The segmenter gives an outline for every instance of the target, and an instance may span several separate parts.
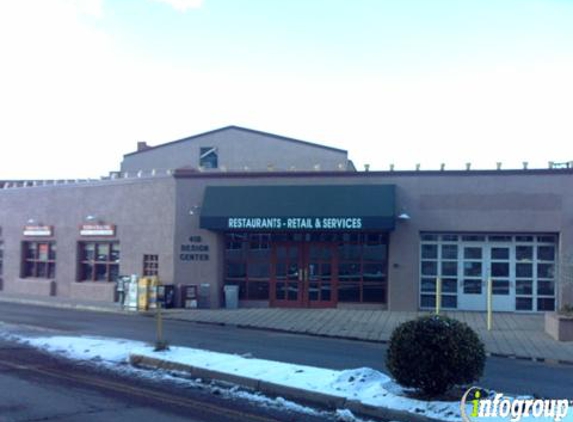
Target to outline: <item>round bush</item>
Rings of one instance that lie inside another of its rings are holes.
[[[433,315],[421,317],[417,319],[403,323],[394,330],[391,336],[386,361],[388,369],[397,382],[403,386],[417,389],[428,396],[435,396],[446,392],[455,385],[468,384],[479,379],[482,375],[486,357],[484,345],[474,331],[467,324],[446,317]]]

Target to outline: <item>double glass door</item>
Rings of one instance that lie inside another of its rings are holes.
[[[299,242],[273,244],[270,294],[271,298],[271,306],[294,307],[332,307],[336,305],[337,283],[335,255],[336,250],[334,244],[313,242],[309,243]]]
[[[459,309],[483,311],[487,309],[487,283],[490,276],[492,280],[492,303],[494,311],[513,311],[515,307],[515,289],[513,283],[515,276],[512,272],[512,257],[513,249],[511,245],[494,244],[490,245],[464,245],[462,252],[459,302],[458,305]]]

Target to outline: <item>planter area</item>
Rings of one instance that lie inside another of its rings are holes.
[[[573,316],[564,315],[554,312],[546,312],[545,315],[545,332],[549,335],[556,340],[561,341],[573,341]]]

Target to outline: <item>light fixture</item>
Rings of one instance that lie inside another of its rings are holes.
[[[404,221],[407,221],[411,219],[410,215],[409,214],[405,212],[401,212],[398,216],[397,219]]]
[[[193,216],[200,208],[200,206],[198,205],[194,205],[194,207],[193,205],[189,211],[189,215]]]
[[[32,218],[31,218],[27,220],[27,224],[35,224],[36,222],[36,220]]]

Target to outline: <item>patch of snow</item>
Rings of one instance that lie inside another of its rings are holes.
[[[140,369],[127,365],[130,353],[139,353],[152,350],[152,347],[142,342],[126,340],[95,337],[69,337],[65,336],[43,337],[30,337],[0,330],[0,338],[27,344],[38,349],[64,357],[71,360],[79,361],[98,366],[133,377],[157,381],[168,381],[177,384],[181,387],[206,389],[212,393],[230,398],[247,400],[258,405],[271,409],[309,415],[317,417],[324,416],[332,417],[332,412],[317,410],[285,399],[281,397],[271,398],[259,393],[255,393],[244,390],[237,386],[229,388],[224,388],[213,383],[207,384],[200,378],[190,379],[189,374],[177,371],[154,370]],[[362,419],[354,418],[352,422],[366,422]]]
[[[405,397],[403,388],[399,386],[388,376],[370,368],[361,368],[341,371],[279,362],[189,348],[172,346],[169,350],[155,352],[151,346],[141,342],[127,340],[96,337],[70,337],[66,336],[34,337],[21,337],[19,341],[24,341],[35,347],[76,360],[86,361],[125,371],[136,371],[127,364],[130,354],[136,354],[260,380],[306,390],[310,392],[319,392],[359,401],[368,406],[382,407],[419,414],[444,421],[461,421],[460,402],[426,401]],[[235,388],[230,389],[213,386],[213,393],[243,398],[270,406],[306,413],[316,414],[316,410],[279,398],[274,399]],[[358,420],[346,409],[340,409],[335,416],[342,422]],[[490,422],[506,422],[508,418],[484,418]],[[163,378],[164,371],[148,371],[156,377]],[[564,421],[573,422],[573,408]],[[534,418],[521,418],[525,422],[532,421]],[[468,413],[472,412],[470,403],[466,408]]]
[[[338,409],[336,412],[336,417],[338,421],[345,422],[355,422],[356,420],[355,416],[353,414],[350,410],[346,409]]]

